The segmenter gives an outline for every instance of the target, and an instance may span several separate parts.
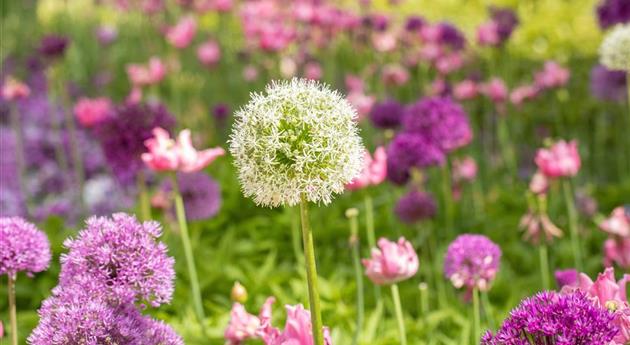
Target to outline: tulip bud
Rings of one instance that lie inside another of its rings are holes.
[[[246,288],[241,284],[237,280],[234,284],[231,291],[231,297],[232,301],[237,302],[242,304],[246,302],[248,297],[248,294]]]

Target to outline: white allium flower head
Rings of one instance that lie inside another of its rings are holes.
[[[606,67],[611,70],[622,70],[630,73],[630,24],[618,25],[609,32],[605,37],[600,47],[600,62]]]
[[[304,79],[295,78],[289,81],[276,81],[269,84],[263,94],[253,93],[250,102],[235,114],[236,120],[229,142],[244,194],[260,205],[274,207],[282,205],[294,205],[300,202],[302,193],[311,202],[330,204],[333,194],[343,192],[344,186],[356,177],[362,169],[364,149],[356,124],[356,111],[339,93],[330,89],[327,85]]]

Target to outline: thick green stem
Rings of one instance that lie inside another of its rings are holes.
[[[428,287],[427,283],[423,282],[421,282],[418,287],[420,292],[420,305],[421,309],[420,309],[423,319],[427,320],[426,319],[426,317],[429,311],[429,296]]]
[[[300,210],[297,208],[290,208],[291,223],[292,243],[294,254],[297,261],[302,265],[304,264],[304,256],[302,250],[302,246],[300,238],[301,234],[300,233]]]
[[[137,177],[137,185],[139,195],[140,213],[142,221],[147,221],[151,219],[151,207],[146,185],[146,180],[144,172],[140,171]]]
[[[453,232],[454,210],[454,206],[452,198],[451,174],[450,171],[449,162],[447,161],[443,166],[441,170],[442,174],[442,192],[443,196],[444,218],[445,232],[448,236]]]
[[[172,180],[175,200],[176,215],[177,217],[180,230],[188,269],[189,273],[195,310],[196,315],[200,324],[203,324],[205,317],[201,296],[201,292],[196,269],[188,229],[183,199],[180,192],[176,176],[174,173]]]
[[[365,212],[366,232],[369,250],[376,247],[376,239],[374,223],[373,200],[369,194],[366,194],[364,198]],[[373,284],[375,301],[379,301],[381,296],[381,290],[379,285]]]
[[[302,194],[300,206],[303,242],[307,279],[311,319],[313,332],[314,345],[324,345],[322,329],[323,322],[322,320],[319,294],[318,287],[317,274],[315,256],[314,243],[313,236],[309,221],[308,208],[308,202],[304,194],[303,196]]]
[[[480,337],[481,333],[480,318],[480,304],[479,291],[477,288],[473,288],[473,295],[473,331],[472,344],[475,345],[479,344]]]
[[[566,204],[569,221],[569,225],[571,236],[571,242],[574,259],[575,267],[579,272],[583,271],[581,247],[579,238],[578,229],[578,223],[577,214],[574,202],[574,198],[570,180],[566,179],[562,181],[564,194],[565,204]]]
[[[507,121],[507,116],[500,115],[498,121],[498,137],[501,148],[504,163],[507,168],[510,175],[512,177],[516,176],[517,170],[517,166],[514,152],[510,138],[510,132],[509,127]]]
[[[542,242],[539,246],[540,269],[542,280],[544,290],[550,290],[550,278],[548,258],[548,251],[546,243]]]
[[[15,276],[12,277],[10,273],[8,276],[8,289],[9,311],[10,324],[11,340],[11,345],[18,345],[17,317],[16,312],[15,287]]]
[[[405,327],[403,314],[401,305],[399,292],[397,284],[392,284],[391,289],[393,300],[395,308],[395,312],[397,320],[400,339],[401,345],[405,345],[407,344]]]
[[[356,327],[352,343],[354,345],[358,344],[363,326],[364,320],[364,292],[362,268],[360,260],[360,243],[358,231],[358,227],[357,214],[356,210],[348,210],[347,214],[349,218],[351,236],[349,241],[352,251],[355,275],[357,294],[357,310]]]

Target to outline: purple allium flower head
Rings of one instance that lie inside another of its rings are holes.
[[[598,64],[591,69],[590,80],[590,89],[592,94],[597,98],[603,100],[608,100],[618,102],[623,102],[626,98],[626,73],[623,71],[612,71],[603,66]]]
[[[169,130],[173,127],[175,120],[163,105],[159,104],[125,104],[117,107],[115,114],[95,129],[105,156],[114,173],[122,184],[128,184],[133,182],[138,171],[143,170],[144,164],[139,156],[146,151],[144,141],[152,137],[152,131],[156,126]]]
[[[397,101],[393,99],[388,99],[381,102],[375,104],[372,108],[370,114],[370,119],[373,125],[378,128],[395,128],[400,126],[401,119],[404,111],[404,106]]]
[[[125,300],[132,294],[135,302],[147,302],[156,307],[163,303],[170,302],[174,288],[174,259],[168,256],[166,245],[155,241],[163,233],[158,222],[138,222],[135,217],[122,213],[116,213],[111,218],[101,217],[92,217],[86,221],[86,228],[80,232],[76,238],[66,240],[63,245],[70,250],[61,256],[60,285],[68,285],[84,277],[93,284],[111,299]]]
[[[442,22],[438,24],[440,31],[440,43],[449,47],[454,50],[462,50],[466,44],[466,40],[464,34],[454,25],[448,22]]]
[[[441,148],[424,136],[416,133],[405,133],[404,132],[396,135],[387,148],[387,165],[388,179],[395,183],[402,184],[408,180],[409,176],[409,170],[414,167],[419,168],[424,168],[435,165],[442,165],[445,160],[445,155]]]
[[[216,120],[220,122],[224,122],[230,114],[230,110],[229,105],[228,105],[224,103],[219,103],[214,106],[212,110],[212,114]]]
[[[196,173],[178,173],[177,176],[179,187],[183,199],[187,219],[192,220],[199,220],[211,218],[217,214],[221,205],[221,196],[219,184],[206,174],[201,171]],[[173,189],[169,181],[165,183],[164,188],[168,190]]]
[[[39,50],[40,54],[50,58],[53,58],[62,56],[70,42],[69,38],[59,35],[51,34],[42,38],[40,42]]]
[[[445,277],[451,281],[456,288],[460,288],[465,286],[470,290],[477,288],[483,291],[487,291],[491,283],[495,278],[499,268],[501,255],[502,255],[500,248],[486,236],[475,234],[464,234],[457,237],[449,246],[445,255],[444,270]]]
[[[617,24],[621,24],[630,22],[630,1],[626,0],[603,0],[597,8],[596,10],[599,24],[602,29],[606,29],[613,26]]]
[[[419,16],[415,15],[412,15],[407,17],[405,24],[405,30],[410,31],[416,31],[422,28],[426,23],[425,19]]]
[[[554,275],[559,289],[567,285],[572,285],[578,282],[578,271],[575,269],[567,269],[565,270],[556,270]]]
[[[542,292],[521,302],[519,306],[512,310],[509,317],[505,320],[499,330],[494,335],[488,331],[482,338],[481,345],[503,345],[507,344],[522,345],[605,345],[609,344],[619,330],[613,323],[613,314],[607,310],[598,307],[582,292],[563,294],[551,292]]]
[[[435,97],[429,97],[421,100],[407,107],[403,116],[403,127],[405,131],[422,135],[428,139],[447,153],[470,143],[473,135],[467,115],[461,106],[449,98]]]
[[[143,344],[148,345],[184,345],[183,339],[168,325],[161,321],[153,319],[149,317],[145,317],[144,320],[143,334],[144,340]]]
[[[47,236],[32,224],[19,217],[2,217],[0,220],[0,275],[8,275],[13,279],[18,272],[23,271],[29,275],[46,270],[50,264],[51,256],[50,245]]]
[[[395,207],[395,213],[402,222],[410,224],[430,218],[434,217],[436,210],[436,205],[432,196],[428,193],[416,190],[412,190],[399,199]]]
[[[513,9],[493,6],[489,8],[492,20],[497,24],[497,30],[501,42],[508,40],[511,35],[513,31],[519,23],[519,19]]]

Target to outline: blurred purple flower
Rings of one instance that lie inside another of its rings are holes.
[[[401,121],[404,110],[404,106],[394,99],[388,99],[374,104],[370,113],[370,119],[372,123],[375,127],[384,129],[391,128],[395,128],[400,126]]]
[[[402,133],[396,134],[396,136],[389,145],[387,149],[387,165],[388,179],[397,184],[402,184],[408,181],[410,168],[424,168],[436,165],[441,165],[445,162],[445,157],[444,153],[440,147],[422,135],[414,133]]]
[[[621,24],[630,22],[630,1],[626,0],[603,0],[596,9],[599,24],[601,29],[606,29],[611,27],[617,24]]]
[[[228,104],[224,103],[218,103],[213,107],[212,112],[212,114],[217,121],[220,122],[224,122],[230,114],[230,109]]]
[[[516,13],[510,8],[505,8],[501,7],[491,6],[489,10],[493,22],[497,24],[497,32],[502,43],[509,39],[513,31],[519,23],[519,20]]]
[[[67,37],[59,35],[53,34],[49,34],[41,39],[39,49],[39,53],[46,57],[51,58],[61,57],[64,53],[70,43],[70,41]]]
[[[96,36],[98,40],[101,45],[106,46],[112,44],[116,39],[118,35],[118,33],[117,29],[113,26],[103,25],[104,26],[99,26],[96,30]]]
[[[180,192],[184,201],[184,206],[187,220],[201,220],[214,217],[219,211],[221,204],[221,198],[220,187],[216,181],[203,172],[197,172],[193,173],[178,173],[177,176]],[[166,191],[171,191],[172,187],[170,179],[163,184],[162,189]]]
[[[411,224],[433,217],[436,211],[436,205],[432,196],[428,193],[416,190],[412,190],[400,198],[397,203],[394,210],[399,219],[404,223]]]
[[[40,272],[47,269],[51,260],[51,254],[50,245],[46,234],[38,229],[32,224],[19,217],[0,217],[0,275],[8,275],[10,279],[14,279],[18,272],[23,271],[30,276],[34,273]]]
[[[627,98],[626,91],[626,73],[623,71],[612,71],[603,66],[598,64],[591,69],[590,80],[590,86],[591,92],[597,99],[613,101],[621,103]]]
[[[578,271],[575,269],[568,269],[564,270],[556,270],[554,275],[559,289],[565,286],[571,286],[577,283],[578,279]]]

